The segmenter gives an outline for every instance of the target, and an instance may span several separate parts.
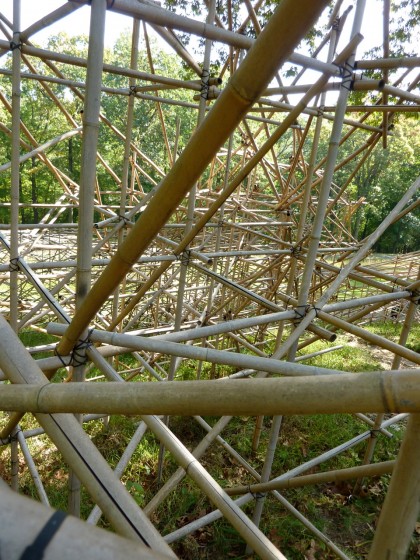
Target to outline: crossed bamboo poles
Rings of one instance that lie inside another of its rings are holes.
[[[311,188],[316,188],[317,181],[312,181],[312,174],[315,172],[315,168],[308,170],[301,154],[301,148],[308,132],[309,126],[299,138],[299,131],[294,134],[295,143],[294,159],[288,168],[289,176],[283,179],[282,172],[275,158],[272,163],[267,157],[268,153],[273,154],[273,146],[282,135],[289,131],[299,114],[308,110],[306,106],[313,96],[321,92],[328,79],[328,75],[338,71],[332,64],[320,63],[315,58],[309,63],[322,69],[325,74],[311,90],[303,102],[300,103],[295,110],[283,102],[281,108],[292,111],[270,138],[266,126],[266,120],[272,121],[273,109],[280,108],[280,104],[276,102],[267,105],[265,111],[269,111],[269,119],[262,119],[260,131],[268,136],[266,141],[259,150],[254,139],[259,135],[255,134],[253,139],[249,126],[244,125],[243,136],[252,140],[249,146],[242,148],[242,161],[237,162],[241,167],[231,174],[232,179],[229,181],[229,174],[226,172],[226,179],[223,193],[215,198],[211,193],[211,182],[209,196],[198,196],[194,211],[200,216],[196,225],[192,227],[191,233],[183,238],[179,245],[161,235],[158,240],[160,251],[162,251],[162,244],[167,247],[163,257],[145,256],[145,259],[169,258],[151,275],[150,280],[140,268],[135,274],[134,282],[141,278],[144,284],[137,293],[128,296],[132,298],[127,306],[125,303],[113,320],[101,319],[101,314],[96,317],[111,331],[120,324],[129,313],[134,312],[130,320],[125,327],[129,331],[136,323],[141,323],[152,304],[155,303],[155,312],[148,330],[150,333],[159,332],[159,325],[162,322],[162,315],[165,322],[175,320],[172,311],[176,297],[169,288],[174,285],[177,272],[166,274],[169,267],[178,258],[182,267],[190,274],[190,284],[198,284],[198,288],[192,290],[193,302],[184,302],[184,305],[179,307],[178,318],[188,311],[194,325],[194,317],[199,325],[206,325],[198,329],[189,329],[188,332],[173,333],[172,340],[192,341],[197,338],[204,339],[204,336],[215,336],[215,346],[229,344],[228,340],[233,341],[233,344],[246,347],[260,356],[261,362],[247,358],[235,352],[224,352],[216,349],[214,351],[201,349],[195,346],[183,345],[186,350],[181,350],[179,343],[172,355],[179,357],[183,354],[194,355],[199,362],[212,356],[216,363],[234,363],[236,367],[246,368],[238,372],[239,375],[250,375],[254,371],[260,371],[259,368],[267,372],[268,363],[272,363],[275,371],[285,373],[285,369],[289,368],[289,376],[292,369],[295,375],[299,368],[298,364],[288,363],[265,358],[266,351],[260,349],[257,337],[253,344],[250,340],[248,333],[239,331],[235,334],[236,329],[254,328],[259,325],[264,328],[264,324],[269,324],[268,314],[258,317],[258,321],[251,321],[244,316],[251,301],[254,308],[269,311],[275,316],[274,322],[288,319],[301,319],[293,335],[288,338],[286,345],[278,345],[275,356],[279,357],[297,343],[300,332],[305,328],[315,329],[317,338],[319,336],[324,338],[332,334],[322,328],[313,324],[313,319],[320,317],[328,323],[330,321],[334,329],[338,327],[358,335],[373,340],[363,328],[351,325],[363,315],[390,300],[401,298],[410,301],[406,324],[404,328],[405,333],[410,328],[410,321],[413,320],[412,312],[419,283],[370,270],[356,272],[358,263],[373,243],[374,237],[367,241],[360,250],[345,227],[338,228],[341,244],[345,246],[340,249],[336,233],[324,229],[324,234],[327,234],[335,246],[331,247],[332,251],[343,251],[357,254],[346,268],[344,273],[338,270],[331,270],[331,265],[326,263],[319,253],[323,255],[328,251],[328,247],[314,250],[313,245],[309,255],[307,246],[307,238],[303,234],[305,220],[300,221],[301,234],[299,236],[296,243],[287,231],[291,227],[287,220],[278,220],[272,213],[277,204],[278,209],[286,209],[304,195],[299,191],[303,187],[294,179],[294,172],[300,166],[306,169],[307,187],[306,189],[307,194]],[[326,308],[324,306],[346,277],[355,277],[367,285],[380,291],[375,295],[363,298],[363,301],[349,302],[342,307],[350,309],[354,306],[365,306],[345,320],[325,312]],[[156,209],[164,197],[158,194],[164,192],[165,185],[174,184],[183,176],[182,166],[188,156],[183,156],[177,167],[175,166],[159,187],[156,185],[154,196],[146,207],[146,218],[138,225],[139,222],[134,227],[134,233],[129,236],[132,239],[144,229],[147,229],[157,214],[153,209],[153,203]],[[261,536],[255,524],[249,525],[248,521],[238,512],[241,521],[234,524],[248,542],[250,547],[258,551],[262,557],[283,557],[273,550],[269,543]],[[284,293],[280,290],[288,273],[292,278],[297,275],[296,270],[300,270],[299,263],[306,264],[307,276],[313,282],[311,300],[309,305],[301,293],[299,302],[295,297],[295,286],[290,282]],[[54,298],[51,298],[48,292],[39,282],[28,264],[19,255],[17,250],[16,232],[19,230],[16,219],[18,202],[15,200],[12,204],[15,217],[12,228],[14,232],[10,258],[15,259],[21,270],[24,270],[30,280],[37,285],[42,297],[49,299],[54,309]],[[150,197],[145,196],[139,187],[139,197],[134,202],[135,209],[124,213],[124,200],[120,208],[119,214],[101,204],[100,193],[97,189],[98,205],[111,219],[110,223],[118,221],[118,216],[125,216],[114,229],[112,232],[115,235],[123,226],[132,226],[130,219],[138,207],[146,205]],[[166,428],[159,421],[145,418],[145,421],[179,460],[182,466],[185,461],[189,460],[183,451],[181,445],[171,443],[172,437]],[[258,193],[258,183],[251,181],[246,186],[242,183],[259,162],[271,187],[272,195],[276,201],[275,205],[271,200],[263,201]],[[362,126],[373,134],[363,147],[340,165],[346,164],[361,153],[364,155],[358,162],[359,167],[384,133],[383,131],[360,122],[352,122],[354,130]],[[121,341],[121,347],[104,347],[97,350],[96,360],[100,365],[108,379],[122,381],[122,378],[113,367],[104,365],[104,360],[99,359],[108,352],[107,355],[116,355],[128,347],[123,344],[128,343]],[[214,27],[204,27],[204,37],[222,37],[230,43],[243,48],[248,48],[253,42],[230,32],[223,32]],[[185,18],[173,18],[152,7],[141,5],[143,16],[159,24],[163,22],[161,18],[167,17],[174,25],[195,26]],[[404,336],[399,343],[391,345],[386,340],[380,337],[374,339],[375,343],[390,349],[397,355],[418,363],[418,356],[404,348]],[[136,353],[142,368],[154,377],[162,380],[166,373],[156,361],[145,360],[146,353],[142,355]],[[71,344],[67,343],[71,338],[66,336],[59,346],[59,358],[49,358],[48,364],[43,366],[50,372],[63,364],[59,360],[64,360],[67,364],[65,354],[71,349]],[[90,192],[84,188],[85,181],[90,183],[92,189],[94,181],[93,165],[95,157],[86,159],[86,166],[90,169],[91,179],[84,178],[79,191],[86,194],[86,205],[91,205],[93,201],[92,190]],[[382,227],[382,230],[406,211],[407,202],[418,187],[416,182],[407,195],[406,200],[400,203]],[[248,92],[257,98],[258,95],[246,81],[241,82],[241,76],[246,74],[248,64],[252,67],[249,61],[240,66],[239,78],[235,73],[232,81],[236,88],[243,86]],[[127,260],[126,252],[130,250],[129,265],[135,264],[143,249],[136,247],[133,252],[126,247],[132,242],[122,242],[122,253],[120,244],[119,252]],[[112,292],[110,285],[102,292],[98,305],[96,301],[87,314],[93,317],[105,300],[105,295]],[[218,142],[221,142],[219,138],[212,138],[207,147],[208,156],[202,156],[202,168],[206,161],[211,161],[211,152],[216,150]],[[224,315],[224,324],[215,324],[213,327],[212,307],[204,304],[208,301],[216,304],[217,314]],[[81,314],[77,313],[73,322],[73,342],[78,340],[82,329],[79,320]],[[149,299],[146,305],[141,306],[141,300],[155,282],[159,282],[161,287]],[[194,476],[201,480],[206,488],[209,485],[214,486],[207,474],[202,472],[197,464],[197,472],[194,470]],[[129,149],[133,147],[130,140],[130,127],[127,128],[126,135],[125,175],[129,164]],[[115,9],[130,10],[137,9],[139,6],[120,0],[115,2]],[[157,345],[150,350],[152,357],[156,352],[168,352],[168,342],[162,342],[163,346],[156,340]],[[20,136],[16,132],[20,127],[18,112],[15,104],[14,131],[15,146],[19,146],[15,138]],[[322,225],[322,213],[326,204],[319,203],[309,210],[316,212]],[[89,130],[85,129],[83,138],[86,150],[92,150],[94,141],[86,139],[89,136]],[[230,94],[228,89],[226,94],[223,94],[217,105],[222,107],[219,112],[224,115],[227,108],[223,109],[223,103],[229,104],[224,98],[228,98]],[[344,110],[348,110],[344,101],[342,102],[342,114],[339,117],[335,116],[335,123],[340,127],[342,122],[346,122],[344,118]],[[345,187],[338,191],[334,201],[346,204],[345,200]],[[261,264],[258,261],[247,262],[247,257],[264,255],[268,257],[268,265],[263,258]],[[16,177],[16,169],[18,169],[19,157],[16,154],[19,150],[15,147],[15,156],[12,157],[12,168]],[[224,219],[212,224],[209,222],[221,207]],[[209,243],[212,243],[216,235],[216,249],[209,257],[205,248]],[[323,536],[316,533],[322,539],[341,557],[347,557]],[[100,242],[98,248],[109,245],[112,234],[106,234]],[[328,160],[331,174],[340,164],[335,163],[335,157],[329,156]],[[352,43],[347,51],[343,55],[343,62],[348,58],[357,41],[357,35],[354,35],[355,43]],[[210,260],[214,260],[214,267],[212,271],[202,266],[196,259],[209,263]],[[334,209],[331,202],[327,207],[328,217],[338,223],[334,215]],[[211,165],[213,170],[223,166],[220,156],[216,157]],[[132,177],[145,172],[134,161]],[[104,16],[104,2],[96,2],[95,9]],[[211,123],[218,119],[212,115],[212,111],[204,122],[212,129]],[[283,306],[273,301],[274,298],[279,298],[282,303],[293,307],[289,311],[283,311]],[[86,232],[92,231],[92,223],[87,219],[82,221]],[[144,248],[154,238],[154,232],[148,232],[148,238],[142,243]],[[15,318],[12,318],[12,323],[17,323],[17,306],[11,301],[11,312],[13,307]],[[166,305],[170,309],[164,312],[157,312],[162,301],[167,302]],[[182,51],[184,60],[187,58],[193,67],[194,62],[178,44],[178,50]],[[416,99],[399,89],[397,93],[404,99]],[[177,210],[177,220],[184,221],[185,210]],[[127,76],[140,77],[134,68],[129,71],[124,71]],[[322,293],[322,288],[326,286],[326,295],[321,295],[321,299],[316,301],[317,289]],[[152,224],[157,234],[165,220]],[[270,254],[270,249],[267,250],[267,245],[275,243],[279,248]],[[275,496],[291,511],[291,507],[281,495]],[[267,49],[259,39],[256,44],[262,53]],[[279,181],[283,191],[280,196],[273,180]],[[51,18],[54,19],[63,16],[67,10],[60,10]],[[386,431],[379,419],[373,428]],[[221,437],[215,429],[212,436],[206,443]],[[99,118],[99,109],[92,109],[92,119]],[[264,205],[267,210],[263,220],[258,212]],[[37,50],[23,46],[22,51],[33,54]],[[42,77],[37,76],[32,72],[32,76],[29,76],[42,82],[44,87],[46,85]],[[223,254],[226,262],[220,269],[217,265]],[[363,2],[359,2],[357,19],[361,17]],[[50,58],[54,60],[52,55],[38,52],[46,61]],[[115,257],[108,265],[111,270],[120,268],[115,266]],[[176,208],[177,204],[172,201],[167,211],[168,213]],[[178,196],[180,201],[186,191],[186,185],[181,185],[183,190]],[[92,96],[93,87],[87,84],[87,94]],[[155,76],[154,80],[160,83],[171,83]],[[62,183],[62,177],[59,172],[50,166],[57,178],[60,177]],[[162,547],[165,552],[169,552],[158,539],[156,547]],[[43,147],[35,155],[38,155],[45,161],[45,157],[43,156]],[[11,286],[16,285],[17,271],[10,274],[15,278]],[[226,334],[230,338],[225,341],[216,338]],[[310,369],[304,367],[300,371],[308,376]],[[101,90],[100,79],[96,80],[96,90]],[[302,211],[308,203],[308,198],[303,198]],[[107,272],[103,276],[102,284],[108,283]],[[174,159],[166,142],[169,160]],[[226,122],[226,135],[233,125]],[[236,117],[230,114],[229,117],[238,119],[243,115],[239,111]],[[17,289],[13,288],[12,293],[15,293],[13,301],[17,300]],[[121,279],[126,275],[118,270],[118,278]],[[135,95],[140,98],[145,95],[136,90]],[[122,184],[127,188],[127,179],[123,176]],[[191,148],[189,158],[194,157],[194,147]],[[200,85],[190,84],[193,89],[200,89]],[[234,154],[228,153],[226,159],[235,158]],[[332,274],[325,278],[323,271],[326,270]],[[31,139],[31,147],[37,147],[34,139]],[[178,284],[182,290],[186,288],[182,281]],[[365,276],[364,273],[372,274],[377,278],[372,280],[371,276]],[[316,270],[315,279],[313,278],[314,266],[320,267]],[[108,515],[109,505],[102,506]],[[302,305],[306,313],[297,312]],[[293,55],[293,60],[302,60],[299,56]],[[191,247],[191,242],[195,240],[198,246]],[[62,76],[56,77],[64,83],[65,77]],[[127,277],[127,286],[134,281]],[[366,432],[365,439],[369,439],[371,432]],[[16,59],[20,56],[19,52],[13,52]],[[134,95],[129,97],[129,103],[134,101]],[[198,167],[193,170],[198,179]],[[220,431],[227,420],[221,421]],[[395,293],[395,285],[402,288]],[[193,176],[188,179],[189,184],[192,184]],[[327,192],[325,187],[321,187],[321,192]],[[250,17],[253,17],[252,7],[250,8]],[[159,97],[159,103],[167,101]],[[365,471],[361,470],[358,476],[362,476]],[[47,228],[40,228],[40,231],[48,231]],[[78,433],[75,427],[70,432]],[[119,284],[119,280],[111,285],[115,286]],[[285,37],[285,42],[289,48],[289,43]],[[409,436],[413,431],[411,428],[408,431]],[[327,183],[324,172],[324,185]],[[280,340],[281,328],[277,337]],[[107,125],[113,126],[103,118]],[[262,57],[255,54],[257,60]],[[40,263],[40,266],[46,266],[46,263]],[[226,506],[222,506],[226,515]],[[401,542],[392,546],[401,546]],[[53,270],[55,263],[50,263]],[[73,459],[68,459],[72,466]],[[13,422],[8,425],[11,430]],[[13,72],[16,78],[18,71]],[[228,229],[225,234],[222,228]],[[137,351],[144,348],[140,345]],[[309,523],[306,519],[302,521],[307,524]],[[6,364],[3,371],[7,372]],[[92,29],[92,35],[97,33]],[[150,217],[147,223],[147,213]],[[83,271],[86,265],[81,265]],[[254,473],[258,479],[259,473]],[[231,199],[228,198],[236,191]],[[206,489],[213,495],[212,490]],[[274,68],[277,63],[272,62]],[[75,199],[79,203],[80,197]],[[294,271],[294,274],[290,274],[290,270]],[[387,544],[374,546],[388,546]],[[80,64],[80,61],[71,61]],[[413,86],[416,84],[416,80],[413,81]],[[120,241],[123,239],[120,232]],[[376,543],[380,542],[377,536]],[[92,124],[89,119],[88,126]],[[119,131],[114,131],[121,136]],[[133,192],[133,184],[130,186]],[[67,275],[67,283],[70,277]],[[15,342],[9,342],[13,346]],[[316,532],[313,526],[310,528]],[[200,206],[204,205],[203,211]],[[125,296],[121,297],[124,302]],[[231,505],[230,502],[222,501]],[[135,41],[133,41],[133,52]],[[409,450],[407,456],[412,452]],[[388,63],[381,63],[386,66]],[[203,133],[207,140],[206,133]],[[340,63],[340,58],[336,63]],[[317,121],[320,122],[319,115]],[[76,122],[71,125],[76,126]],[[89,296],[92,301],[93,296]],[[92,333],[92,338],[96,333]],[[243,105],[248,104],[249,100]],[[124,265],[127,270],[129,267]],[[112,174],[112,170],[108,170]]]

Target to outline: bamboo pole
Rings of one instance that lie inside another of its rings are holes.
[[[13,36],[11,45],[13,45],[12,54],[12,69],[13,73],[12,82],[12,134],[11,157],[11,225],[10,242],[11,246],[10,255],[10,323],[15,331],[17,331],[18,315],[18,277],[16,264],[19,258],[19,243],[18,234],[19,212],[19,197],[20,175],[19,171],[20,157],[20,117],[21,95],[20,67],[21,61],[20,38],[21,5],[20,0],[13,0]]]
[[[35,546],[36,541],[46,529],[52,530],[56,529],[42,554],[45,560],[52,560],[57,557],[66,560],[73,560],[78,557],[87,560],[120,560],[140,557],[144,560],[163,560],[175,557],[153,551],[145,545],[95,527],[90,527],[85,523],[71,516],[66,516],[62,512],[60,518],[56,512],[56,517],[52,520],[53,510],[23,496],[17,496],[9,490],[5,484],[0,479],[0,493],[2,504],[0,519],[2,547],[2,555],[11,560],[27,557],[34,558],[40,547]]]
[[[261,34],[241,66],[231,79],[205,120],[162,183],[147,207],[103,274],[98,280],[73,320],[72,325],[60,344],[59,352],[64,354],[69,351],[107,296],[113,291],[165,222],[208,164],[214,154],[243,116],[248,108],[258,96],[279,65],[298,41],[315,18],[324,4],[321,0],[309,3],[306,9],[298,14],[292,0],[287,0],[275,13]],[[266,57],[265,53],[272,49],[276,56]],[[194,161],[194,168],[186,163]],[[253,82],[249,82],[248,76],[253,76]]]
[[[91,8],[90,31],[87,64],[86,92],[83,115],[83,126],[79,202],[79,213],[77,243],[79,249],[77,255],[76,280],[76,311],[82,308],[91,283],[92,240],[93,220],[94,194],[96,179],[96,158],[99,129],[99,119],[101,92],[103,52],[104,48],[105,18],[107,6],[106,0],[93,0]],[[69,512],[80,518],[81,483],[71,470],[69,479]],[[74,382],[85,381],[86,350],[82,348],[77,354],[77,361],[72,370],[72,378]]]
[[[185,345],[164,340],[156,340],[144,337],[135,337],[131,335],[107,332],[90,329],[90,339],[94,341],[118,345],[138,350],[145,350],[192,359],[259,370],[272,373],[300,376],[313,375],[331,375],[340,371],[312,366],[306,366],[243,354]],[[49,323],[48,328],[49,334],[62,334],[67,328],[63,325]]]
[[[369,477],[374,477],[393,472],[396,461],[387,461],[380,463],[353,467],[299,476],[291,478],[276,480],[243,486],[238,486],[226,489],[227,495],[243,495],[250,492],[255,493],[264,493],[274,490],[278,490],[302,487],[308,485],[322,484],[352,479],[360,476]]]
[[[371,549],[368,558],[372,560],[379,558],[400,559],[405,558],[420,509],[420,421],[420,414],[411,414],[393,473],[390,484],[381,513]]]
[[[346,412],[405,412],[416,413],[420,411],[420,390],[418,382],[418,369],[330,375],[239,380],[229,379],[206,381],[183,381],[181,392],[176,381],[165,383],[146,382],[139,384],[114,384],[111,393],[107,384],[98,383],[28,385],[0,385],[0,409],[5,410],[20,410],[40,413],[53,412],[79,412],[121,414],[164,414],[189,416],[199,415],[261,415],[320,414]]]
[[[143,419],[149,427],[161,441],[171,452],[174,458],[187,473],[207,495],[212,502],[217,506],[226,518],[237,530],[247,543],[251,545],[260,557],[264,560],[274,559],[281,560],[286,559],[249,519],[235,503],[214,480],[194,457],[157,417],[153,416],[144,416]],[[172,386],[174,382],[167,385]]]

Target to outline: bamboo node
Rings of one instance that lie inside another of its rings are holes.
[[[292,257],[297,258],[298,256],[302,251],[302,246],[298,245],[299,246],[292,246],[290,249],[291,255]]]
[[[90,329],[85,339],[79,339],[79,343],[74,346],[71,356],[71,362],[74,367],[85,365],[87,363],[88,359],[86,355],[86,350],[92,346],[92,342],[90,341],[90,337],[92,333],[92,329]]]

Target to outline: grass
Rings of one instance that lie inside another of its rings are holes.
[[[376,522],[390,477],[384,476],[366,480],[360,495],[353,496],[353,481],[337,484],[326,484],[284,491],[285,498],[352,558],[359,559],[366,558],[373,536]],[[366,426],[351,414],[284,417],[272,470],[273,476],[277,476],[366,431]],[[260,528],[289,559],[331,559],[336,557],[272,496],[267,495]],[[243,540],[231,526],[222,519],[192,534],[172,546],[181,559],[203,559],[247,558]],[[211,504],[191,480],[186,478],[152,515],[152,521],[164,535],[213,510]],[[147,503],[160,487],[156,479],[159,442],[148,431],[137,448],[122,478],[123,483],[141,508]],[[45,435],[27,441],[53,507],[66,509],[68,470],[60,455]],[[111,417],[108,426],[99,421],[88,423],[84,428],[113,469],[140,422],[140,417]],[[221,435],[252,467],[261,472],[271,427],[271,418],[265,417],[259,447],[254,454],[252,446],[255,423],[254,418],[234,418]],[[200,461],[222,487],[248,484],[253,481],[245,469],[219,445],[213,444]],[[311,359],[308,364],[349,371],[369,371],[381,369],[381,363],[369,353],[369,345],[351,346]],[[191,450],[198,444],[206,432],[190,418],[171,417],[170,426],[176,436]],[[357,465],[363,461],[366,443],[360,444],[310,470],[306,474]],[[403,435],[403,429],[393,429],[393,439],[379,437],[375,451],[374,462],[395,458]],[[369,325],[369,330],[398,341],[400,326],[393,323]],[[34,485],[20,457],[20,489],[22,493],[35,497]],[[9,447],[0,449],[0,475],[8,479]],[[195,363],[185,361],[179,372],[179,379],[193,379],[196,371]],[[162,480],[166,481],[178,467],[166,453]],[[420,340],[420,325],[414,325],[407,345],[415,350]],[[25,344],[36,345],[47,341],[38,334],[24,333]],[[93,505],[89,496],[83,495],[82,518],[87,517]],[[415,535],[407,559],[418,558],[419,539]],[[304,349],[304,353],[314,352],[330,345],[324,342],[317,342]],[[31,415],[26,415],[21,424],[23,429],[33,428],[37,424]],[[205,363],[201,374],[208,377],[211,367]],[[340,336],[333,346],[345,342],[345,336]],[[252,516],[252,502],[244,508]],[[218,418],[205,418],[213,426]],[[130,360],[125,356],[121,361],[130,366]],[[101,526],[108,527],[107,520],[101,520]]]

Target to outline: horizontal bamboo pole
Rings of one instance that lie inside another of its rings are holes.
[[[155,5],[137,2],[134,0],[114,0],[110,10],[126,15],[138,18],[152,24],[155,24],[183,31],[204,38],[216,41],[242,49],[250,49],[256,40],[243,34],[231,31],[184,16],[172,12]],[[339,68],[334,69],[334,65],[326,63],[314,58],[293,52],[289,56],[289,61],[296,64],[322,72],[328,71],[334,74],[339,74]],[[89,0],[69,0],[79,3],[87,4]]]
[[[84,305],[76,314],[65,336],[59,344],[59,353],[67,354],[107,297],[112,293],[141,254],[145,250],[212,159],[217,151],[244,116],[248,109],[259,96],[280,65],[299,41],[326,3],[324,0],[301,2],[298,7],[292,0],[284,0],[269,21],[235,74],[231,78],[223,92],[174,165],[157,190],[154,196],[100,278],[96,282],[84,301]],[[267,52],[271,53],[270,57],[265,56]]]
[[[306,475],[295,477],[289,479],[275,480],[268,482],[235,487],[224,489],[229,496],[236,495],[243,495],[250,492],[254,493],[267,492],[274,490],[288,489],[300,487],[308,485],[323,484],[330,482],[335,482],[362,477],[371,477],[391,473],[395,465],[395,461],[387,461],[382,463],[365,465]]]
[[[149,338],[96,330],[89,330],[91,341],[106,343],[122,346],[136,350],[145,350],[195,360],[199,360],[242,368],[250,368],[276,374],[280,374],[296,376],[317,375],[331,375],[340,373],[339,371],[276,360],[249,355],[188,345]],[[64,334],[67,326],[50,322],[48,329],[49,334]]]
[[[366,69],[384,69],[399,68],[404,67],[409,68],[420,67],[420,57],[398,57],[396,58],[380,58],[372,60],[360,60],[356,61],[355,65],[355,69],[361,70]]]
[[[410,412],[420,412],[420,386],[419,369],[412,369],[314,377],[253,379],[243,380],[230,379],[203,381],[189,381],[165,383],[150,382],[122,384],[95,383],[28,385],[0,385],[0,410],[44,413],[60,412],[126,414],[213,415],[276,415],[369,412]]]

